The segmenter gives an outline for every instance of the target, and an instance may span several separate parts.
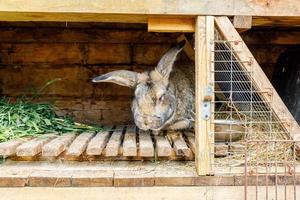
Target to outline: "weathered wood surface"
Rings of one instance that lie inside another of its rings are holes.
[[[137,156],[137,149],[136,136],[137,138],[136,130],[135,126],[129,126],[131,127],[127,127],[126,132],[124,136],[123,147],[123,156]]]
[[[103,130],[96,134],[89,132],[85,132],[80,134],[68,133],[59,136],[57,135],[50,135],[39,138],[31,138],[27,142],[28,139],[14,140],[0,144],[0,156],[17,161],[49,161],[53,162],[57,160],[88,161],[103,161],[118,160],[127,161],[150,160],[170,160],[174,161],[181,160],[194,160],[195,143],[194,134],[195,133],[189,132],[184,135],[180,132],[173,131],[172,134],[154,136],[150,131],[143,131],[137,130],[135,126],[119,126],[115,128],[109,127],[103,127]]]
[[[242,34],[243,41],[248,45],[299,45],[300,43],[300,31],[281,31],[271,30],[273,31],[267,30],[269,31],[264,30],[261,30],[257,31],[250,31]]]
[[[165,136],[155,136],[155,140],[156,150],[158,157],[167,157],[172,155],[173,151],[173,150],[168,140]]]
[[[66,152],[66,156],[75,157],[77,157],[81,155],[85,150],[90,140],[94,135],[93,133],[85,132],[87,133],[83,133],[77,136],[70,146]]]
[[[60,136],[46,144],[42,147],[42,156],[48,157],[47,156],[51,157],[55,157],[59,155],[64,151],[66,150],[68,146],[69,146],[76,136],[76,134],[74,133],[71,133],[67,134]]]
[[[179,0],[167,1],[154,0],[150,2],[146,0],[136,0],[132,1],[126,0],[121,0],[118,8],[112,0],[95,0],[91,1],[79,0],[75,2],[71,0],[59,1],[46,0],[36,1],[29,3],[25,0],[12,0],[8,1],[0,1],[0,11],[2,15],[0,19],[3,21],[9,20],[10,21],[68,21],[105,21],[114,20],[113,16],[117,17],[116,13],[125,15],[119,15],[118,19],[123,21],[128,20],[128,22],[141,22],[141,18],[140,15],[198,15],[225,15],[229,16],[236,15],[265,16],[299,16],[299,12],[300,6],[294,0],[266,1],[234,0],[225,0],[221,1],[209,0],[193,0],[183,3]],[[138,16],[129,16],[133,14]]]
[[[149,132],[139,130],[139,155],[143,157],[153,157],[154,155],[154,148],[152,140],[150,135]]]
[[[5,187],[21,186],[44,187],[64,187],[113,186],[172,186],[194,185],[201,186],[242,186],[245,184],[244,167],[237,167],[228,172],[232,175],[224,173],[225,168],[216,168],[221,174],[213,176],[198,176],[195,172],[194,161],[182,162],[171,162],[167,161],[157,162],[135,162],[117,161],[113,163],[109,162],[87,162],[67,163],[57,162],[53,163],[25,162],[9,162],[5,163],[0,166],[0,186]],[[257,174],[253,174],[253,169],[248,169],[253,175],[247,176],[248,186],[263,186],[268,182],[268,186],[272,186],[276,184],[281,185],[300,185],[299,167],[297,164],[296,169],[296,176],[290,175],[284,175],[286,168],[278,166],[276,175],[275,173],[275,167],[267,169],[264,167],[258,168]],[[268,169],[268,176],[264,175]],[[234,176],[232,173],[236,173]]]
[[[240,33],[248,30],[251,29],[252,25],[252,16],[234,16],[233,20],[233,24],[234,26]]]
[[[17,147],[19,146],[23,143],[27,141],[29,139],[25,139],[25,138],[23,139],[14,139],[6,142],[0,143],[0,155],[4,157],[6,157],[10,156],[15,155]]]
[[[24,143],[21,145],[17,147],[16,151],[16,155],[18,156],[22,156],[26,157],[35,156],[40,153],[41,153],[43,145],[45,144],[54,138],[56,137],[53,135],[43,135]]]
[[[97,133],[95,137],[92,138],[87,147],[86,154],[89,155],[101,155],[101,154],[107,143],[109,139],[111,130],[105,130]]]
[[[121,144],[122,140],[122,138],[124,127],[119,126],[117,127],[116,127],[108,142],[106,146],[105,152],[106,156],[117,156],[119,153],[119,148]]]

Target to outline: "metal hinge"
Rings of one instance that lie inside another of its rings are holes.
[[[205,120],[209,120],[211,115],[211,103],[213,96],[213,90],[212,86],[207,86],[205,89],[204,93],[204,97],[202,107],[202,118]]]

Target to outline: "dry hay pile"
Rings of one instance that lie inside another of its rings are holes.
[[[243,124],[245,131],[241,140],[232,143],[238,144],[244,146],[244,150],[237,152],[233,154],[229,151],[227,157],[220,157],[215,159],[215,166],[240,166],[244,164],[247,159],[247,165],[254,166],[256,165],[261,166],[284,165],[290,164],[297,160],[295,154],[294,143],[291,141],[284,141],[287,140],[291,140],[291,139],[288,133],[277,119],[273,116],[269,116],[267,121],[264,116],[253,115],[251,116],[243,114],[236,109],[233,105],[222,105],[218,110],[215,115],[215,119],[230,120],[238,121]],[[222,112],[220,111],[228,111],[229,115]],[[230,147],[231,142],[227,143]]]

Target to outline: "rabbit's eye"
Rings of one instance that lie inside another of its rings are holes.
[[[162,95],[161,97],[160,95],[159,101],[163,101],[165,96],[166,95]]]

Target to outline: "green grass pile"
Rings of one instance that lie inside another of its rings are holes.
[[[48,133],[55,133],[60,134],[70,132],[76,133],[86,131],[98,131],[102,128],[96,126],[92,126],[81,124],[74,122],[71,118],[67,117],[60,117],[55,114],[53,105],[49,103],[33,103],[23,100],[19,100],[14,103],[5,98],[0,98],[0,142],[6,141],[11,139]]]

